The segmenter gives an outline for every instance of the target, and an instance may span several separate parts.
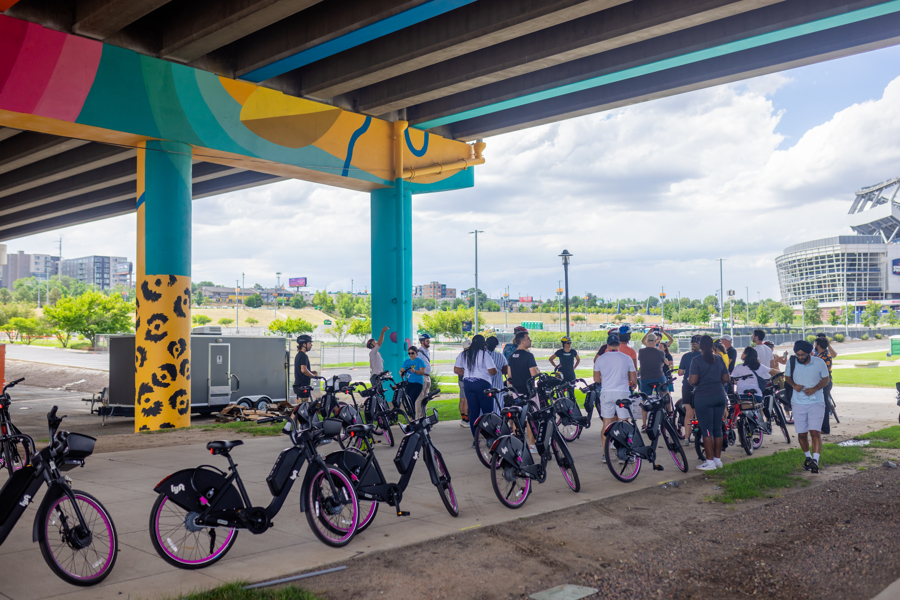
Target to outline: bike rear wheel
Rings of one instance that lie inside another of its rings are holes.
[[[156,551],[167,563],[183,569],[198,569],[213,564],[225,556],[232,547],[238,534],[238,529],[218,527],[213,528],[194,525],[194,520],[199,514],[190,512],[180,507],[163,494],[159,494],[151,511],[149,526],[151,540]]]
[[[618,448],[615,447],[612,436],[606,435],[605,448],[606,463],[610,471],[616,479],[622,482],[628,483],[635,480],[641,470],[642,462],[640,457],[630,455],[626,453],[626,457],[623,463],[619,466],[618,459]],[[614,466],[614,459],[616,463]]]
[[[483,434],[482,428],[476,425],[475,432],[475,450],[480,462],[487,468],[491,468],[491,454],[490,450],[494,440],[492,439],[488,439],[486,435]]]
[[[436,486],[442,501],[445,507],[451,516],[456,517],[459,515],[459,507],[456,495],[451,483],[448,469],[441,455],[432,448],[432,461],[437,473],[439,484]]]
[[[741,445],[747,455],[752,455],[754,450],[753,441],[753,435],[752,428],[748,420],[742,416],[739,419],[737,426],[740,442]]]
[[[572,491],[576,493],[580,491],[580,480],[573,461],[569,461],[562,452],[558,446],[557,441],[553,439],[551,446],[555,459],[566,482]]]
[[[359,523],[360,511],[356,493],[348,477],[339,469],[329,467],[328,471],[334,481],[337,497],[333,497],[332,490],[324,471],[320,469],[313,476],[309,489],[306,516],[313,533],[325,544],[334,547],[342,547],[349,543],[355,535]]]
[[[791,438],[788,430],[785,416],[781,405],[776,402],[773,406],[774,410],[774,420],[781,431],[787,444],[791,444]]]
[[[512,509],[522,508],[531,492],[531,480],[518,472],[514,466],[500,458],[499,454],[493,454],[491,462],[491,483],[498,500],[506,507]]]
[[[831,414],[834,418],[837,424],[839,424],[840,420],[836,412],[835,405],[833,399],[829,394],[826,399],[826,410],[830,411]]]
[[[114,567],[117,558],[118,544],[116,529],[107,511],[97,499],[83,491],[73,490],[73,494],[90,534],[90,545],[81,545],[78,540],[80,525],[73,501],[69,496],[64,494],[55,500],[39,519],[40,534],[39,543],[43,557],[49,566],[60,578],[69,583],[80,586],[94,585],[104,580]]]
[[[663,439],[674,463],[682,472],[688,472],[689,468],[683,446],[677,437],[672,440],[672,434],[664,423],[661,432]]]

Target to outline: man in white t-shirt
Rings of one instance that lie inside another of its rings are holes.
[[[602,384],[599,401],[600,405],[600,413],[603,420],[603,432],[609,425],[617,420],[628,418],[629,414],[627,409],[616,406],[616,401],[629,398],[631,386],[636,385],[637,381],[635,365],[631,357],[619,351],[620,339],[618,333],[609,333],[607,340],[607,350],[594,361],[593,381]],[[605,432],[601,433],[601,447],[605,447]]]
[[[370,376],[374,386],[374,376],[383,372],[384,370],[383,358],[380,354],[380,349],[383,344],[385,333],[389,330],[389,326],[384,326],[378,339],[370,339],[367,343],[367,349],[369,350]]]
[[[772,350],[765,345],[764,341],[766,335],[764,331],[760,329],[757,329],[753,331],[752,340],[755,346],[760,364],[764,367],[773,368],[777,368]]]

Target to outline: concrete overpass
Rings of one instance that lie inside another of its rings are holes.
[[[138,276],[142,291],[137,333],[147,339],[146,356],[135,357],[146,392],[138,395],[149,428],[185,423],[182,364],[189,359],[178,344],[189,332],[189,305],[183,291],[190,280],[190,199],[292,177],[372,194],[373,321],[399,332],[400,340],[411,339],[411,194],[471,187],[485,145],[467,143],[494,135],[895,44],[900,38],[900,0],[405,0],[0,0],[0,241],[129,212],[138,211]],[[404,355],[401,344],[386,350],[386,362],[395,368]]]

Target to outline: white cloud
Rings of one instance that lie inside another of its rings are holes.
[[[558,255],[564,247],[575,254],[570,275],[572,293],[590,291],[603,297],[656,295],[664,285],[669,295],[706,296],[719,287],[718,258],[725,257],[725,287],[744,294],[779,297],[774,259],[787,245],[846,231],[845,215],[856,189],[900,174],[900,77],[886,87],[883,97],[847,107],[825,123],[809,130],[793,147],[779,150],[784,138],[776,130],[781,116],[770,99],[789,78],[773,75],[488,139],[487,164],[478,168],[473,189],[414,197],[414,283],[438,280],[458,289],[473,286],[474,252],[471,230],[479,228],[479,278],[482,289],[495,294],[509,284],[511,294],[550,296],[563,275]],[[248,284],[274,282],[276,270],[286,276],[308,276],[313,288],[344,289],[370,287],[369,195],[291,181],[194,202],[193,277],[229,284],[246,272]],[[67,256],[108,253],[134,255],[134,216],[65,229],[64,251]],[[50,233],[10,242],[10,251],[51,252],[57,233]]]

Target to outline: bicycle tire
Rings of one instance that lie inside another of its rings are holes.
[[[699,460],[706,461],[705,448],[704,448],[702,436],[698,433],[694,433],[694,440],[695,450]]]
[[[331,490],[323,469],[319,469],[313,476],[309,488],[306,516],[309,525],[313,532],[320,541],[332,547],[342,547],[348,544],[356,534],[359,522],[360,512],[357,496],[350,479],[339,469],[330,466],[328,470],[334,481],[338,494],[343,495],[340,513],[333,513],[326,516],[323,505],[330,495]],[[333,522],[328,520],[329,516],[336,517]],[[349,510],[349,514],[345,514],[345,510]]]
[[[168,563],[179,568],[189,570],[198,569],[214,564],[224,557],[233,546],[238,534],[237,528],[209,528],[199,531],[192,531],[186,527],[186,518],[190,512],[174,504],[165,494],[159,494],[152,508],[149,521],[149,529],[152,544],[159,556]],[[211,547],[215,546],[217,532],[228,531],[221,545],[204,558],[193,553],[193,559],[180,557],[179,553],[189,546],[185,545],[192,536],[193,549]],[[173,535],[179,538],[175,541]],[[206,538],[202,539],[205,532]],[[181,534],[182,529],[185,533]]]
[[[562,425],[562,416],[557,415],[556,422],[557,428],[565,441],[569,442],[573,442],[579,438],[581,431],[581,425],[574,423],[567,425]]]
[[[607,434],[605,444],[605,448],[606,464],[610,471],[617,480],[625,483],[629,483],[635,480],[641,469],[642,461],[639,457],[633,456],[628,456],[620,472],[613,465],[612,459],[617,458],[617,452],[611,452],[611,448],[613,444],[613,437]],[[626,472],[629,461],[634,461],[634,466],[631,472]]]
[[[512,465],[500,458],[499,454],[493,454],[491,462],[491,481],[494,492],[501,504],[511,509],[517,509],[522,507],[528,499],[531,489],[531,478],[520,476],[517,472],[515,481],[507,480],[507,471],[516,470],[515,466]],[[500,489],[498,481],[498,477],[503,477],[505,481],[511,483],[509,490],[505,495]],[[515,501],[510,501],[509,496],[513,495],[514,490],[516,492],[514,496]],[[518,483],[524,480],[524,484]],[[520,490],[516,491],[517,486]]]
[[[753,454],[752,433],[750,430],[750,425],[746,418],[742,416],[739,418],[737,427],[741,446],[748,456]]]
[[[580,491],[580,480],[573,460],[571,465],[559,449],[556,440],[552,440],[551,446],[555,459],[566,482],[572,491],[576,493]]]
[[[432,464],[436,470],[436,474],[439,481],[437,488],[442,501],[449,514],[453,517],[458,517],[459,513],[459,506],[457,497],[453,489],[449,474],[449,470],[439,453],[432,448]]]
[[[784,437],[787,444],[790,445],[791,439],[787,426],[786,419],[782,408],[780,404],[776,403],[774,404],[775,414],[775,420]]]
[[[661,434],[672,459],[676,466],[683,472],[688,473],[689,467],[683,445],[679,440],[676,432],[675,439],[669,439],[673,432],[667,427],[665,422],[661,430]]]
[[[39,544],[43,557],[53,572],[64,581],[77,586],[88,586],[98,584],[106,578],[115,566],[118,549],[118,540],[115,526],[108,512],[96,498],[82,491],[72,490],[79,508],[91,533],[91,545],[80,549],[73,548],[66,539],[63,527],[74,522],[77,527],[78,520],[71,498],[65,493],[49,504],[39,516]],[[85,576],[85,571],[95,569],[99,564],[101,568]],[[61,561],[60,555],[72,553]]]
[[[10,478],[18,470],[31,463],[32,456],[29,445],[23,442],[17,437],[12,437],[3,442],[3,450],[2,454],[3,466],[8,470]]]
[[[480,462],[487,468],[491,468],[491,464],[490,459],[491,455],[490,450],[494,440],[489,440],[483,435],[481,427],[475,427],[475,450]]]
[[[840,420],[836,412],[835,405],[832,397],[829,395],[827,399],[827,405],[825,409],[830,410],[831,414],[834,418],[837,424],[840,424]]]
[[[359,523],[355,532],[358,534],[366,530],[374,520],[379,508],[379,502],[358,500],[360,515]]]

